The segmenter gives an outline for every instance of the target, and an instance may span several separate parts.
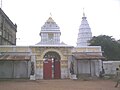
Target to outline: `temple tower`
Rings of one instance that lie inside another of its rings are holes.
[[[80,27],[79,26],[79,31],[77,41],[77,47],[82,46],[88,46],[89,45],[89,41],[92,37],[92,34],[91,29],[88,23],[87,18],[85,15],[84,11],[83,14],[83,15]]]
[[[37,45],[41,44],[44,45],[55,45],[58,44],[56,45],[60,44],[60,36],[61,34],[59,26],[55,23],[57,22],[53,22],[55,21],[51,18],[53,17],[49,17],[47,21],[45,23],[41,28],[40,37],[41,35],[41,43],[40,41]]]

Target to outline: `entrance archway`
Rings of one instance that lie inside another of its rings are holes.
[[[58,53],[53,51],[50,51],[46,53],[43,58],[44,58],[43,67],[43,78],[46,79],[60,79],[61,78],[61,74],[60,63],[60,59],[61,59],[59,54]]]

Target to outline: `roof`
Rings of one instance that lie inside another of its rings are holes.
[[[16,30],[17,26],[17,25],[13,23],[10,19],[4,12],[0,7],[0,12],[4,17],[10,24],[13,28],[14,26],[14,28],[17,33],[17,28]]]
[[[28,46],[31,47],[69,47],[73,48],[73,46],[64,44],[63,43],[61,44],[41,44],[37,43],[39,44]]]
[[[30,60],[30,56],[22,55],[0,55],[0,61],[3,60],[7,60],[10,61],[8,60],[17,61],[26,61]]]
[[[53,32],[58,31],[60,32],[60,28],[59,27],[56,23],[52,18],[53,17],[49,17],[47,21],[45,23],[41,28],[41,32],[46,31],[55,31]]]
[[[81,60],[98,60],[102,59],[102,60],[106,58],[104,57],[100,54],[94,54],[96,53],[89,54],[85,53],[81,53],[79,54],[74,54],[72,55],[76,58],[74,59]]]

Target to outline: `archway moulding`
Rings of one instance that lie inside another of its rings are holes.
[[[49,49],[45,50],[42,54],[41,56],[42,60],[44,56],[47,52],[55,52],[59,54],[61,58],[61,60],[62,60],[64,56],[63,56],[61,51],[54,49]]]

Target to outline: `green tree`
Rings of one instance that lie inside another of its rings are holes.
[[[120,58],[120,43],[113,38],[111,37],[113,36],[102,35],[98,35],[100,36],[94,36],[90,41],[90,46],[101,46],[102,47],[103,55],[107,60],[119,60]]]

